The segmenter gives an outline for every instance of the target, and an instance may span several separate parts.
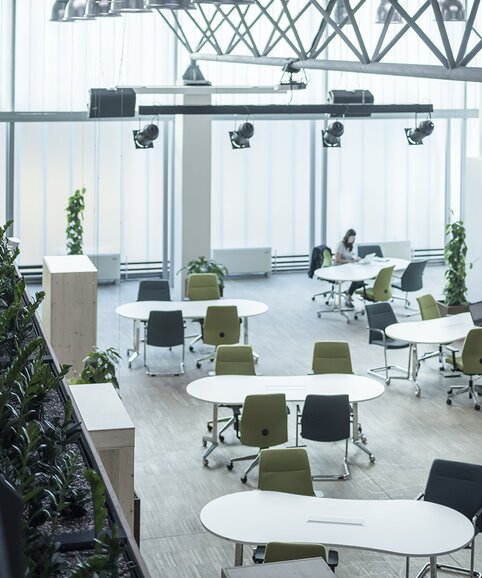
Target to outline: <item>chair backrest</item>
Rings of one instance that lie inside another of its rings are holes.
[[[218,345],[215,356],[215,366],[214,370],[216,375],[256,375],[255,366],[252,348],[250,345]]]
[[[307,453],[305,449],[301,448],[263,449],[260,455],[258,484],[258,488],[262,490],[276,491],[309,496],[313,496],[314,492],[311,471]]]
[[[363,258],[367,255],[373,253],[378,257],[383,257],[383,254],[380,246],[378,245],[357,245],[358,257]]]
[[[421,261],[416,261],[410,262],[405,270],[402,275],[401,280],[401,290],[407,292],[417,291],[423,288],[423,275],[427,260],[423,260]]]
[[[332,265],[333,263],[333,259],[331,250],[327,247],[323,250],[322,256],[323,258],[321,265],[321,267],[327,267]]]
[[[246,396],[243,406],[243,410],[240,422],[240,440],[243,445],[261,448],[266,448],[284,443],[288,440],[286,399],[284,394],[261,394]]]
[[[217,276],[213,273],[193,273],[188,276],[187,281],[187,289],[186,296],[191,300],[205,300],[220,299],[220,294],[219,285]]]
[[[437,459],[433,461],[426,485],[424,496],[425,501],[441,504],[456,510],[463,514],[471,520],[476,512],[482,507],[482,465]],[[477,524],[477,532],[482,529],[480,517]]]
[[[350,436],[350,408],[348,395],[313,395],[311,394],[306,397],[301,418],[301,436],[306,439],[323,442],[328,442],[348,439]]]
[[[463,366],[463,372],[470,375],[482,375],[482,328],[474,328],[469,331],[465,339],[461,353],[461,357]]]
[[[308,558],[318,558],[320,557],[326,560],[326,550],[325,546],[321,544],[301,543],[273,542],[268,542],[266,546],[264,562],[269,563],[278,562]]]
[[[138,291],[137,301],[171,301],[170,292],[169,281],[164,279],[159,280],[144,280],[140,281]]]
[[[314,374],[337,373],[349,374],[353,373],[349,345],[347,342],[339,341],[318,341],[314,345],[312,368]]]
[[[387,326],[397,322],[397,320],[390,303],[382,302],[377,303],[366,305],[366,310],[368,325],[369,328],[379,329],[384,331]],[[381,339],[380,334],[376,331],[369,331],[369,343]]]
[[[375,280],[373,287],[373,295],[375,302],[386,301],[390,300],[392,297],[392,290],[391,283],[394,266],[385,267],[380,270]]]
[[[240,337],[240,321],[236,306],[208,306],[204,321],[203,336],[203,341],[208,344],[214,345],[231,344],[238,344]]]
[[[148,320],[146,334],[146,344],[159,347],[169,347],[184,344],[184,327],[182,311],[178,310],[172,311],[151,311]]]
[[[434,297],[430,293],[416,298],[419,306],[419,307],[422,320],[427,320],[436,319],[441,317],[441,313]]]

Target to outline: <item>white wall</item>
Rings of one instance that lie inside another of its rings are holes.
[[[468,251],[467,252],[467,263],[473,263],[472,269],[467,268],[468,301],[477,301],[482,300],[482,224],[481,220],[482,214],[482,157],[477,158],[467,158],[466,167],[465,208],[464,212],[465,216],[464,221],[466,226]]]

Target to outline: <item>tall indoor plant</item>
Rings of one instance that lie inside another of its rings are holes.
[[[67,255],[79,255],[83,254],[83,212],[85,208],[85,198],[86,188],[78,189],[69,197],[66,213],[67,211],[67,226],[66,230],[67,240]]]
[[[203,256],[188,261],[187,266],[182,269],[187,269],[188,274],[197,273],[213,273],[217,275],[221,296],[224,288],[224,276],[228,274],[228,270],[225,266]]]
[[[446,225],[446,235],[447,241],[445,247],[444,254],[446,267],[445,274],[446,283],[444,290],[444,301],[438,304],[443,314],[452,314],[467,310],[466,263],[466,257],[467,251],[465,226],[462,220],[458,220]]]

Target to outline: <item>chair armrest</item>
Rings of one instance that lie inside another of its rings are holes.
[[[369,331],[374,331],[380,334],[382,337],[384,348],[385,346],[386,340],[386,336],[385,331],[378,328],[376,328],[368,326]]]
[[[415,499],[416,501],[417,499],[417,501],[422,499],[423,497],[424,499],[424,493],[421,493],[417,495]]]
[[[482,506],[474,515],[472,518],[472,522],[475,528],[477,522],[480,518],[482,514]]]

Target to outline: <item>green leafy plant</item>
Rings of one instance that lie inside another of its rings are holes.
[[[89,383],[112,383],[114,387],[119,388],[119,383],[116,376],[116,368],[121,358],[120,354],[113,348],[108,348],[105,351],[95,347],[94,351],[91,351],[84,360],[84,366],[79,379],[70,379],[70,383],[76,384]]]
[[[188,274],[197,273],[212,273],[216,274],[220,288],[224,288],[224,276],[228,274],[228,270],[224,265],[220,264],[215,261],[211,259],[207,259],[203,256],[193,259],[188,262],[187,266],[182,268],[178,273],[183,270],[187,270]]]
[[[466,282],[466,255],[467,251],[466,238],[466,233],[463,221],[459,220],[446,225],[446,236],[448,240],[446,243],[444,252],[446,267],[445,275],[446,283],[444,290],[445,300],[445,304],[451,306],[466,304],[467,300],[466,295],[467,291]],[[473,264],[469,264],[470,269]]]
[[[82,223],[83,219],[83,212],[85,208],[85,200],[84,200],[86,189],[82,188],[75,191],[74,194],[69,197],[67,209],[67,226],[66,230],[67,240],[67,255],[79,255],[83,253],[83,227]]]

